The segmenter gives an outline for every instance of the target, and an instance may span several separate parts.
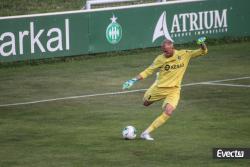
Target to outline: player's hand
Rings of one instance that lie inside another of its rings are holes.
[[[139,79],[134,78],[129,80],[125,82],[124,81],[122,88],[123,90],[128,89],[134,85],[138,80]]]
[[[197,41],[198,46],[199,45],[201,45],[205,44],[206,37],[202,36],[204,37],[199,37]]]

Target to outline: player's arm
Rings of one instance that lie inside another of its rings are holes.
[[[156,58],[153,63],[154,64],[152,64],[142,72],[135,77],[123,83],[123,89],[128,89],[134,85],[134,84],[140,80],[144,79],[153,74],[156,70],[162,66],[162,63]]]
[[[198,37],[197,43],[200,47],[199,49],[195,50],[187,51],[191,54],[190,55],[192,58],[202,56],[207,54],[208,52],[208,51],[207,47],[205,43],[206,37],[200,37],[199,39]]]

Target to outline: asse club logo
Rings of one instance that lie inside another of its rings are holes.
[[[122,28],[120,24],[118,23],[117,23],[116,19],[117,21],[117,16],[116,18],[114,14],[110,19],[111,21],[111,23],[107,26],[106,31],[106,38],[108,42],[112,44],[116,44],[119,43],[122,38]]]

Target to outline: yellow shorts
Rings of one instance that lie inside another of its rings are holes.
[[[180,88],[178,87],[169,88],[161,87],[157,87],[156,84],[153,84],[146,92],[143,99],[144,101],[146,100],[150,102],[153,102],[158,101],[164,99],[164,101],[162,107],[162,108],[166,108],[165,107],[167,103],[171,104],[174,108],[176,108],[178,104],[180,96]]]

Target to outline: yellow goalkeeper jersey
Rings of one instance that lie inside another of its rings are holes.
[[[175,50],[174,54],[172,57],[168,58],[163,54],[159,55],[149,67],[139,74],[142,78],[146,78],[158,70],[159,72],[156,80],[155,83],[158,87],[180,87],[183,77],[189,62],[190,58],[206,55],[208,51],[206,50],[198,49],[196,50]]]

